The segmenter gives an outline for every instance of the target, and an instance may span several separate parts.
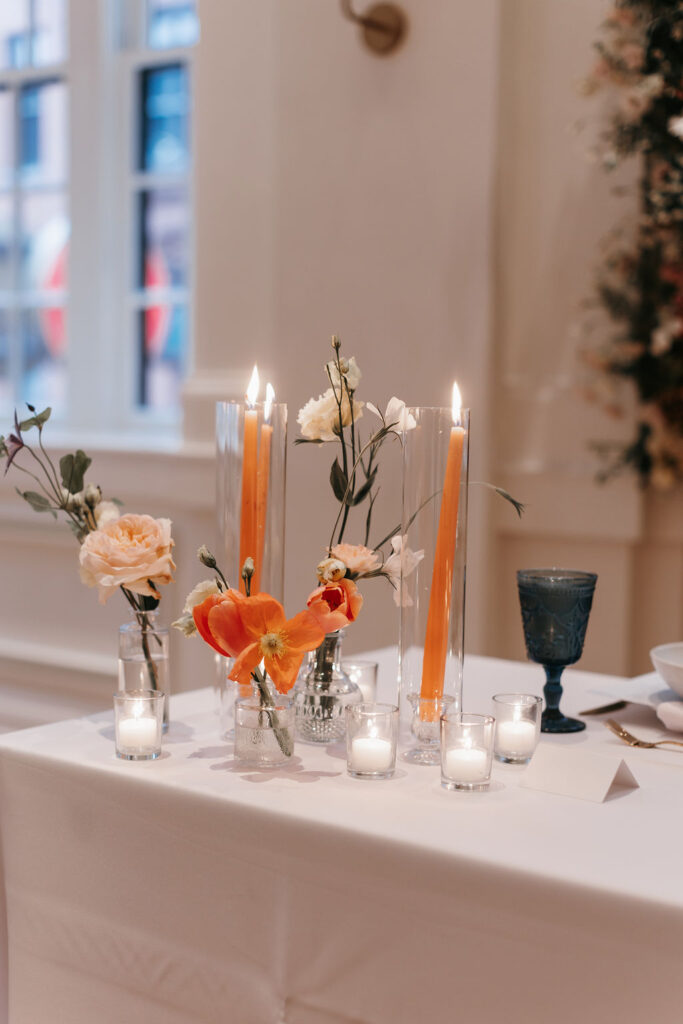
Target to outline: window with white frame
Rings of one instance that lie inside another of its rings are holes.
[[[181,383],[190,347],[191,265],[191,170],[190,113],[192,47],[199,34],[195,0],[0,0],[0,411],[4,414],[23,401],[52,406],[64,425],[116,430],[151,420],[159,424],[178,422]],[[101,175],[96,189],[82,188],[86,174]],[[69,195],[69,158],[74,162],[74,187]]]

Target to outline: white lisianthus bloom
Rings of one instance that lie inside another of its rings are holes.
[[[177,620],[172,623],[173,627],[178,629],[187,637],[195,636],[197,632],[193,615],[193,609],[211,595],[221,593],[215,580],[205,580],[196,585],[187,597],[185,603],[182,614]]]
[[[355,358],[353,356],[348,359],[340,358],[341,373],[346,380],[348,387],[351,391],[355,391],[360,381],[362,374]],[[327,370],[330,376],[331,381],[334,386],[338,387],[340,383],[340,379],[339,370],[335,361],[330,361],[327,365]]]
[[[393,551],[384,563],[383,570],[396,588],[394,592],[394,601],[397,606],[403,605],[405,607],[412,606],[413,601],[404,586],[402,595],[400,585],[401,575],[404,581],[415,569],[424,556],[424,550],[414,551],[406,545],[406,535],[395,535],[391,540]]]
[[[301,428],[301,433],[304,438],[311,440],[334,441],[339,434],[339,408],[333,391],[330,387],[326,392],[317,399],[310,399],[299,412],[297,420]],[[351,421],[351,406],[346,392],[341,403],[342,422],[343,426],[348,426]],[[363,403],[353,399],[353,416],[356,421],[362,416]]]
[[[667,126],[669,133],[680,139],[683,139],[683,115],[678,117],[673,117],[668,120]]]
[[[98,528],[105,526],[109,523],[113,522],[120,518],[120,511],[118,506],[113,501],[103,500],[96,506],[94,511],[96,523]]]
[[[394,396],[390,399],[383,418],[379,410],[371,403],[366,403],[368,409],[379,417],[384,419],[385,424],[392,427],[396,433],[414,429],[416,426],[416,422],[414,418],[407,408],[405,402]]]

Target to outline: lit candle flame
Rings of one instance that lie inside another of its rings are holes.
[[[452,403],[452,414],[453,422],[456,426],[460,424],[460,417],[462,401],[460,391],[456,382],[453,383]]]
[[[269,381],[266,386],[266,396],[264,406],[264,418],[265,422],[269,422],[273,403],[275,398],[274,388]]]
[[[257,367],[255,364],[246,393],[247,401],[250,407],[253,407],[258,397],[259,389],[259,376]]]

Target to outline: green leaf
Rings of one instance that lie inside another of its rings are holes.
[[[51,413],[51,407],[48,407],[41,412],[23,421],[19,425],[22,432],[30,429],[35,426],[41,429],[50,417]],[[34,408],[29,405],[29,409]]]
[[[322,439],[295,438],[294,443],[295,445],[310,444],[321,445],[325,443]]]
[[[473,481],[473,483],[478,483],[495,491],[501,497],[512,505],[517,513],[520,520],[525,510],[525,504],[517,500],[501,487],[495,485],[485,481]]]
[[[115,497],[113,497],[108,500],[111,500],[117,507],[122,508],[124,507],[124,503],[122,500]]]
[[[75,455],[67,454],[60,459],[60,471],[63,486],[72,494],[76,494],[82,490],[84,485],[84,474],[93,461],[80,449],[76,451]]]
[[[56,519],[57,515],[50,502],[46,497],[37,492],[29,491],[23,492],[16,488],[18,494],[37,512],[49,512]]]
[[[360,488],[353,496],[348,499],[348,504],[352,506],[356,506],[362,502],[368,495],[375,481],[377,474],[377,470],[375,470],[368,478],[364,484]]]
[[[337,500],[342,503],[346,500],[346,494],[348,486],[348,479],[336,458],[331,468],[330,477],[330,484]]]

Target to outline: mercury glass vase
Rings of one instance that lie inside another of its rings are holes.
[[[362,695],[360,689],[343,670],[341,660],[343,629],[328,634],[314,653],[308,673],[297,680],[293,692],[296,720],[296,736],[304,741],[314,743],[328,743],[344,738],[346,728],[345,707],[362,702]]]
[[[158,625],[156,611],[138,611],[133,613],[131,621],[119,627],[119,664],[118,691],[146,690],[160,691],[165,694],[163,713],[163,730],[167,731],[169,720],[169,697],[171,690],[169,651],[169,629]]]

